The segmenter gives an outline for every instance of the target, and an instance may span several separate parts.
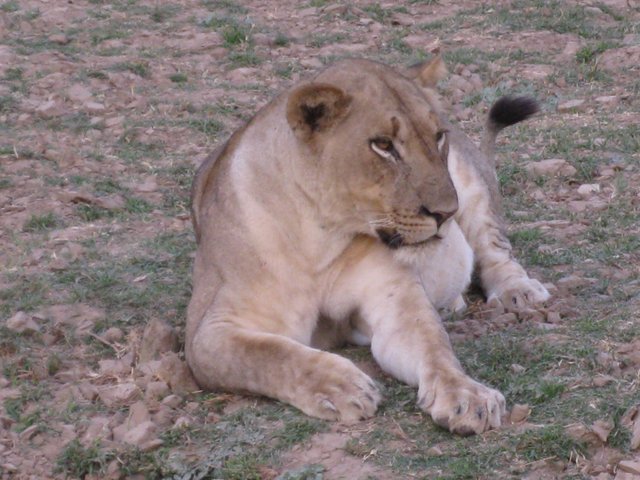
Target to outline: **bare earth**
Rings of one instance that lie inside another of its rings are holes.
[[[516,0],[488,2],[433,0],[386,2],[178,0],[1,0],[0,5],[0,475],[1,479],[90,478],[110,479],[147,478],[205,479],[588,478],[626,480],[640,477],[640,5],[637,0]],[[499,172],[513,249],[528,271],[552,288],[553,298],[544,308],[517,315],[497,311],[472,292],[465,316],[445,321],[457,352],[469,373],[504,392],[512,409],[501,430],[460,440],[434,426],[415,406],[415,392],[378,370],[366,349],[350,348],[343,352],[383,384],[386,399],[374,419],[347,427],[307,418],[294,409],[265,399],[197,391],[181,355],[194,240],[189,217],[189,187],[196,166],[275,94],[336,59],[357,55],[404,67],[425,59],[440,45],[451,73],[440,88],[450,103],[452,119],[477,140],[488,106],[502,94],[529,94],[541,101],[542,114],[499,137]]]

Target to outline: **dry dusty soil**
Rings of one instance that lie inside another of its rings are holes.
[[[288,0],[0,0],[0,478],[5,479],[81,478],[86,479],[158,478],[205,479],[589,478],[625,480],[640,477],[640,3],[636,0],[506,0],[502,1],[438,0],[372,1]],[[445,320],[454,346],[468,372],[504,392],[512,409],[504,429],[459,439],[438,428],[415,406],[415,392],[378,371],[367,349],[348,348],[343,353],[373,374],[384,388],[385,399],[375,418],[349,427],[307,418],[294,409],[262,398],[196,392],[182,358],[182,342],[194,244],[189,212],[189,187],[195,169],[202,159],[278,92],[337,59],[357,55],[404,67],[427,58],[439,44],[451,73],[439,88],[450,104],[451,119],[478,140],[486,110],[497,97],[508,93],[533,95],[541,102],[541,114],[501,135],[498,147],[499,174],[514,252],[531,273],[552,288],[553,298],[544,308],[516,316],[487,308],[479,294],[469,296],[470,308],[462,317]]]

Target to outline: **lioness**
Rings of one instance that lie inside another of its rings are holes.
[[[549,293],[511,258],[510,246],[501,229],[495,194],[495,174],[488,160],[462,133],[444,121],[430,88],[443,71],[438,58],[407,77],[380,63],[363,60],[343,60],[277,97],[202,164],[193,183],[192,212],[198,247],[194,265],[193,294],[187,313],[186,358],[201,388],[252,392],[284,401],[315,417],[350,422],[373,416],[381,396],[374,381],[346,358],[318,349],[344,342],[370,344],[374,358],[385,371],[418,389],[418,403],[438,424],[460,434],[478,433],[500,425],[506,402],[502,394],[467,377],[456,358],[437,312],[441,308],[459,308],[474,266],[474,255],[487,296],[504,301],[509,307],[544,301]],[[517,101],[506,100],[491,112],[488,131],[489,145],[502,127],[526,117],[531,111],[517,112]]]

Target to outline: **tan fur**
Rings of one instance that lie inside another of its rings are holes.
[[[455,156],[456,146],[447,142],[444,123],[426,94],[413,82],[380,63],[348,59],[324,70],[311,82],[295,86],[265,107],[199,168],[193,190],[193,216],[198,242],[193,278],[193,294],[188,311],[185,355],[197,380],[203,388],[242,391],[269,396],[291,404],[310,415],[349,422],[373,415],[381,396],[374,382],[347,359],[319,349],[345,342],[370,343],[375,359],[385,371],[418,388],[418,403],[439,424],[461,434],[477,433],[499,426],[505,403],[503,395],[472,380],[464,373],[451,348],[437,309],[460,307],[461,294],[470,282],[475,244],[468,241],[468,215],[457,207],[470,208],[468,197],[455,189],[474,182],[472,173],[467,181],[464,169],[448,170],[447,157]],[[378,237],[399,249],[390,249]]]

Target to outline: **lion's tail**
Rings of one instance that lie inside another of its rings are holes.
[[[493,167],[495,167],[495,144],[498,133],[503,129],[522,121],[539,111],[539,105],[537,101],[531,97],[521,96],[517,97],[509,96],[504,96],[497,100],[490,109],[485,128],[484,135],[480,147],[482,151],[489,160]]]

